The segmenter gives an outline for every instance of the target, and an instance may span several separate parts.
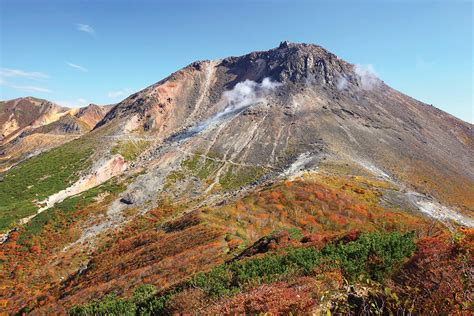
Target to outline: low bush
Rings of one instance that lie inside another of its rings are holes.
[[[130,299],[119,298],[114,294],[110,294],[99,300],[95,300],[87,304],[74,306],[69,312],[69,315],[74,316],[89,316],[112,315],[155,315],[164,313],[165,305],[171,296],[170,295],[166,295],[159,297],[156,296],[157,290],[153,285],[146,284],[137,288]]]
[[[346,244],[340,243],[336,245],[327,245],[321,252],[324,257],[328,260],[334,262],[340,266],[349,278],[354,279],[364,274],[376,281],[382,281],[385,276],[391,273],[406,258],[412,256],[416,248],[414,241],[414,233],[408,233],[404,234],[397,232],[388,234],[384,233],[374,233],[364,234],[357,240]]]
[[[290,276],[313,275],[316,267],[327,264],[331,268],[340,268],[349,280],[355,280],[362,275],[378,281],[389,275],[406,259],[412,256],[415,246],[412,233],[395,233],[369,233],[361,235],[357,240],[333,245],[328,245],[320,251],[315,248],[290,248],[281,253],[275,254],[268,254],[262,257],[249,259],[216,266],[208,272],[199,273],[186,283],[162,296],[155,296],[156,291],[153,286],[147,285],[138,288],[132,298],[128,300],[121,299],[114,296],[108,296],[101,301],[95,301],[89,304],[75,307],[70,311],[70,315],[151,315],[158,315],[166,312],[166,304],[175,293],[186,288],[199,288],[210,296],[215,298],[235,294],[243,290],[260,284],[273,282],[284,279]]]
[[[412,233],[403,234],[396,232],[391,234],[381,233],[370,233],[364,234],[357,240],[344,244],[328,245],[320,251],[314,248],[288,248],[285,253],[274,255],[267,255],[263,257],[241,261],[236,261],[230,264],[218,266],[206,273],[198,273],[190,282],[190,286],[200,288],[210,295],[219,296],[237,292],[246,287],[258,284],[267,283],[280,279],[290,274],[299,275],[312,275],[316,267],[323,264],[342,269],[347,278],[353,280],[362,275],[366,276],[377,281],[381,281],[402,263],[405,258],[411,257],[415,249]]]

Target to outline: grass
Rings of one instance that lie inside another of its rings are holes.
[[[131,140],[129,141],[120,141],[111,149],[111,153],[114,154],[119,154],[123,156],[126,161],[133,161],[148,147],[149,143],[149,142],[144,140],[140,140],[136,141]]]
[[[219,169],[220,169],[224,166],[224,162],[219,160],[219,156],[217,154],[209,153],[205,155],[200,152],[197,152],[181,162],[182,171],[177,171],[171,172],[166,181],[166,188],[170,187],[175,183],[185,178],[187,174],[197,177],[200,181],[205,181],[209,184],[215,177]],[[252,183],[259,179],[265,172],[264,168],[258,167],[238,167],[230,164],[225,173],[219,178],[219,183],[217,187],[225,191],[229,191],[234,190]]]
[[[89,166],[89,158],[93,152],[93,145],[83,140],[76,140],[41,154],[25,161],[21,164],[4,174],[0,182],[0,231],[4,231],[14,224],[17,220],[35,213],[38,208],[34,202],[43,200],[52,194],[64,189],[79,179],[79,172]]]
[[[192,156],[184,160],[180,165],[192,173],[191,174],[203,181],[207,179],[214,174],[222,167],[224,163],[214,160],[219,158],[216,154],[208,153],[205,157],[202,153],[198,152]]]
[[[233,166],[230,166],[225,174],[219,179],[219,183],[222,189],[225,191],[233,190],[250,184],[254,182],[264,175],[265,171],[264,168],[255,166],[243,168],[241,167],[237,169]]]
[[[179,182],[185,179],[186,177],[186,176],[183,172],[179,171],[171,171],[168,175],[165,181],[164,188],[165,189],[167,189],[171,187],[178,182]]]

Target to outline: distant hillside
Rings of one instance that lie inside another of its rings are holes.
[[[1,132],[0,141],[0,171],[7,170],[19,161],[60,145],[88,132],[100,121],[111,108],[111,106],[100,106],[92,104],[88,106],[78,109],[71,109],[57,105],[49,101],[31,97],[28,97],[5,101],[0,102],[0,128]]]

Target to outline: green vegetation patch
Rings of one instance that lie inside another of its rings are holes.
[[[316,275],[315,268],[323,266],[330,268],[340,268],[349,280],[355,280],[361,275],[380,281],[391,274],[408,258],[412,256],[415,250],[414,235],[410,233],[403,234],[395,232],[393,233],[369,233],[361,235],[359,239],[344,244],[328,245],[320,251],[314,248],[290,248],[281,253],[265,255],[264,257],[256,258],[219,265],[208,272],[199,273],[186,283],[159,296],[155,295],[152,287],[148,286],[140,296],[142,300],[137,303],[136,293],[131,299],[121,299],[110,295],[99,301],[94,301],[85,305],[76,306],[70,311],[70,315],[116,315],[120,314],[141,315],[155,315],[166,314],[166,305],[175,294],[187,288],[199,288],[212,297],[216,298],[228,295],[233,295],[247,288],[264,283],[269,283],[287,278],[291,276],[308,275]]]
[[[178,182],[179,182],[185,179],[186,177],[186,176],[183,172],[179,171],[171,171],[168,175],[165,181],[164,188],[165,189],[167,189],[171,187]]]
[[[299,229],[295,227],[292,227],[288,229],[287,230],[291,239],[295,240],[299,240],[303,238],[304,236],[303,232]]]
[[[46,152],[27,160],[5,173],[0,181],[0,231],[5,231],[19,219],[29,216],[35,213],[38,208],[33,201],[40,201],[57,192],[64,189],[73,183],[78,180],[80,171],[88,167],[90,162],[88,159],[93,153],[93,145],[83,140],[75,140],[64,145]]]
[[[114,294],[110,294],[106,296],[101,300],[95,300],[90,303],[73,307],[69,312],[69,315],[74,316],[85,316],[108,315],[153,315],[162,314],[166,303],[170,297],[169,295],[158,297],[156,295],[157,291],[155,287],[152,285],[145,284],[137,288],[130,299],[119,298]]]
[[[219,169],[221,169],[224,165],[217,154],[209,153],[205,155],[199,152],[197,152],[181,162],[181,166],[183,167],[183,171],[188,172],[202,181],[214,179]],[[225,191],[237,189],[243,186],[253,183],[265,174],[265,169],[257,166],[240,166],[230,165],[225,172],[219,179],[219,187]],[[169,179],[169,185],[173,184],[176,177],[182,175],[182,173],[177,174],[171,173]]]
[[[213,175],[222,167],[224,163],[219,160],[218,155],[209,152],[206,156],[201,153],[197,152],[190,157],[184,160],[180,165],[192,173],[191,174],[197,177],[201,180],[206,180],[212,175]]]
[[[128,141],[119,141],[111,150],[111,154],[119,154],[123,156],[126,161],[133,161],[149,146],[149,141],[143,140],[130,140]]]
[[[226,191],[231,190],[237,189],[244,186],[248,185],[256,181],[265,174],[265,169],[257,166],[241,167],[230,166],[227,171],[224,175],[219,178],[219,183],[222,189]]]
[[[53,207],[46,210],[36,216],[24,226],[18,242],[23,243],[30,241],[33,236],[39,236],[43,232],[45,227],[47,226],[56,231],[61,230],[78,220],[75,215],[75,211],[82,209],[93,203],[99,194],[104,193],[109,193],[115,195],[122,191],[123,187],[112,180],[111,180],[99,186],[93,188],[74,196],[70,197],[59,203]]]
[[[341,268],[348,279],[354,280],[363,275],[377,281],[382,281],[385,276],[389,275],[407,258],[411,257],[416,248],[413,239],[413,233],[403,234],[397,232],[389,234],[381,233],[369,233],[362,235],[359,239],[345,244],[329,245],[321,250],[313,248],[288,248],[285,253],[274,255],[267,255],[263,257],[221,265],[212,269],[210,272],[197,274],[190,282],[191,286],[200,288],[212,296],[220,296],[234,294],[247,287],[259,284],[273,282],[289,275],[312,275],[316,267],[324,265],[334,268]]]

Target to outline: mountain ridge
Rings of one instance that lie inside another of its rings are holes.
[[[38,154],[45,150],[48,150],[58,146],[90,131],[105,114],[110,110],[111,106],[98,106],[93,104],[80,108],[70,108],[58,105],[50,101],[31,97],[24,97],[11,100],[3,101],[0,113],[0,125],[2,128],[2,137],[0,140],[0,170],[6,171],[19,161]]]

